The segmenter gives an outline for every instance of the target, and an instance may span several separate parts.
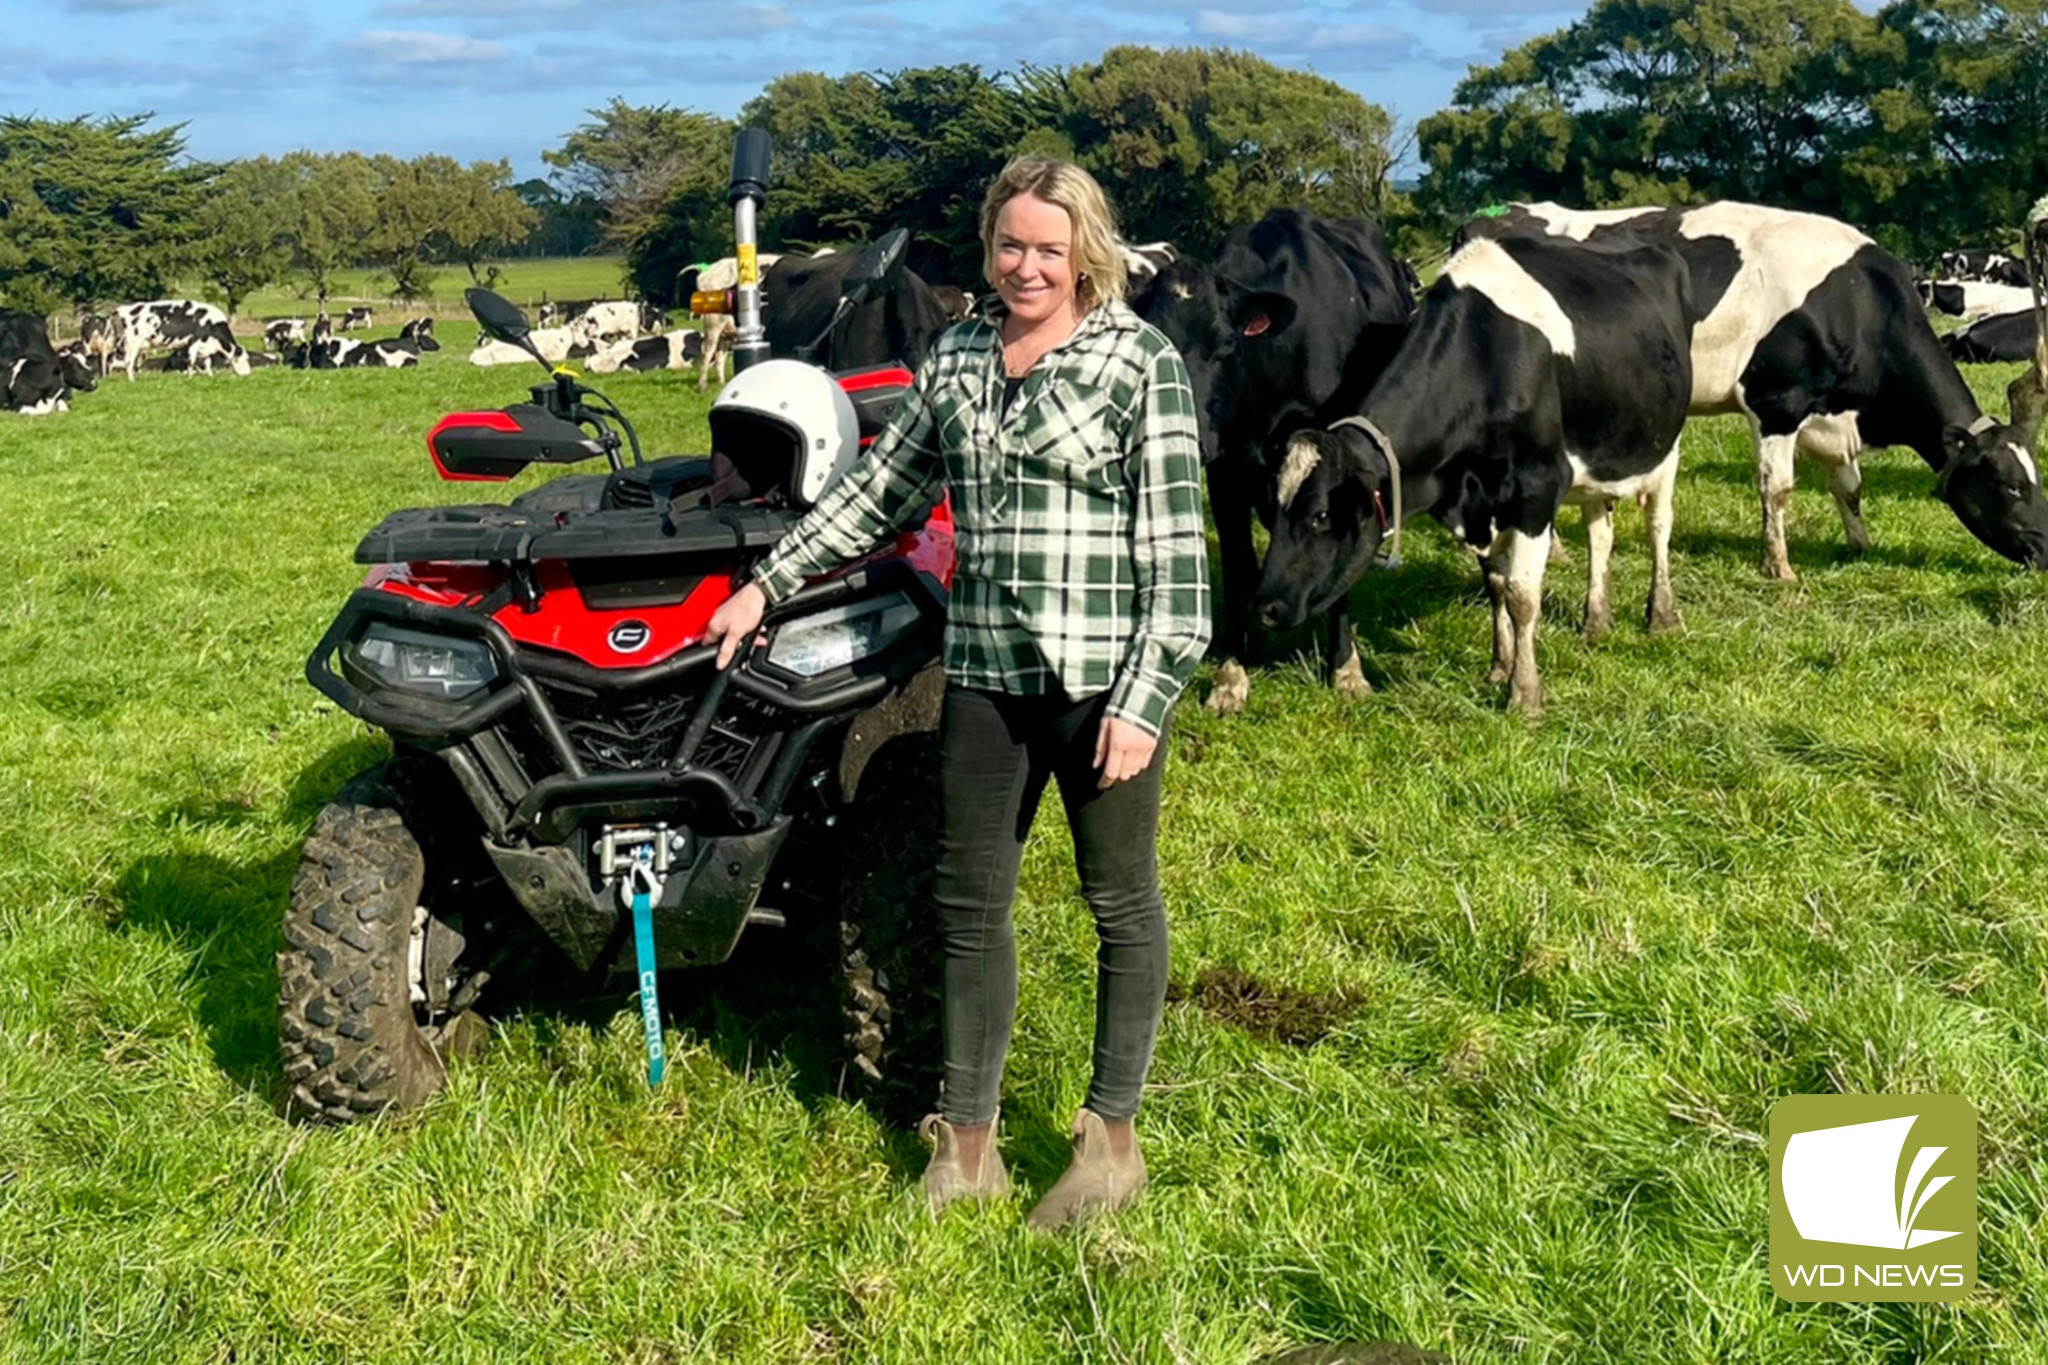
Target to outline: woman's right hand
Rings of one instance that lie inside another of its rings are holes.
[[[721,671],[729,666],[737,652],[740,642],[750,637],[759,629],[767,604],[765,593],[756,583],[748,583],[719,607],[706,625],[701,643],[719,643],[716,665]]]

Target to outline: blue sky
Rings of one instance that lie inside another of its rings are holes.
[[[732,115],[772,77],[790,71],[848,72],[971,62],[989,70],[1090,61],[1117,44],[1244,47],[1278,64],[1318,72],[1413,121],[1440,108],[1469,64],[1491,62],[1508,46],[1571,21],[1585,6],[1544,0],[1101,0],[1084,7],[1005,0],[782,0],[713,4],[692,0],[322,0],[318,5],[256,0],[0,0],[0,112],[58,117],[153,110],[165,121],[185,121],[192,154],[221,159],[304,148],[510,159],[520,174],[540,173],[539,155],[612,96]]]

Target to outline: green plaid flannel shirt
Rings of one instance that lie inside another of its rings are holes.
[[[965,323],[944,333],[880,438],[766,558],[754,577],[773,603],[921,517],[947,487],[952,491],[958,555],[946,630],[944,662],[948,678],[962,686],[1029,696],[1062,689],[1075,699],[1111,689],[1108,713],[1158,735],[1171,704],[1188,683],[1210,638],[1210,614],[1195,405],[1185,365],[1166,337],[1120,303],[1105,303],[1084,317],[1072,336],[1035,366],[1005,416],[1000,334],[990,321]]]

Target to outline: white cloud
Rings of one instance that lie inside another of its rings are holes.
[[[510,54],[501,43],[454,35],[408,30],[370,30],[359,34],[347,45],[379,61],[400,65],[455,64],[505,60]]]

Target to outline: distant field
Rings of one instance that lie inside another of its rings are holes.
[[[539,258],[501,263],[497,291],[526,308],[548,299],[625,298],[624,258],[606,257]],[[466,270],[459,266],[443,268],[433,282],[433,296],[403,305],[390,299],[388,281],[371,278],[376,273],[366,268],[341,273],[330,295],[330,310],[337,313],[345,306],[368,304],[384,320],[387,315],[394,323],[402,312],[405,316],[469,317],[461,295],[472,282]],[[262,321],[284,317],[313,317],[318,307],[310,286],[296,278],[254,294],[244,302],[235,321],[236,331],[259,331]],[[181,296],[208,300],[213,296],[202,282],[180,285]]]
[[[1595,646],[1577,635],[1586,542],[1549,577],[1540,652],[1550,710],[1535,724],[1504,713],[1472,556],[1427,528],[1350,596],[1374,696],[1346,703],[1315,678],[1301,634],[1269,643],[1246,714],[1227,721],[1185,705],[1171,741],[1160,849],[1176,984],[1141,1120],[1154,1186],[1119,1224],[1051,1240],[1024,1231],[1022,1209],[1059,1174],[1086,1079],[1096,942],[1055,798],[1026,853],[1018,912],[1023,995],[1003,1114],[1019,1200],[933,1222],[918,1205],[916,1140],[837,1093],[837,1014],[821,1021],[814,980],[768,936],[744,967],[665,979],[670,1077],[650,1093],[630,991],[581,1013],[498,1003],[489,1050],[420,1113],[334,1132],[281,1120],[273,956],[299,850],[317,810],[387,743],[306,685],[302,661],[364,569],[350,559],[360,534],[393,507],[502,497],[529,485],[437,484],[420,439],[439,412],[518,401],[539,368],[475,369],[455,345],[413,370],[117,378],[57,418],[0,420],[12,518],[0,550],[0,1250],[0,1363],[186,1365],[321,1362],[1244,1365],[1301,1341],[1404,1337],[1475,1365],[2019,1365],[2048,1357],[2048,574],[2025,575],[1981,549],[1931,495],[1933,474],[1903,450],[1866,458],[1871,554],[1851,562],[1819,471],[1802,466],[1790,533],[1797,585],[1760,579],[1754,467],[1739,420],[1696,421],[1686,432],[1672,552],[1683,633],[1652,638],[1632,621],[1648,573],[1632,506],[1618,514],[1615,633]],[[1781,1304],[1768,1289],[1767,1113],[1779,1096],[1826,1091],[1961,1094],[1978,1106],[1980,1287],[1959,1305]],[[702,451],[708,401],[679,373],[604,381],[658,453]],[[2008,366],[1965,370],[1980,399],[2002,410]]]

